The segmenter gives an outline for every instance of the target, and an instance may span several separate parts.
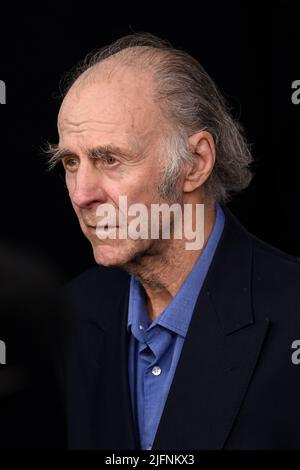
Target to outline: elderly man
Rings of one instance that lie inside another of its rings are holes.
[[[70,283],[65,290],[70,316],[71,329],[64,358],[66,403],[69,447],[77,449],[245,449],[300,448],[300,368],[297,364],[297,341],[300,337],[300,269],[299,262],[262,242],[247,232],[225,206],[231,195],[247,187],[252,177],[249,167],[252,158],[239,126],[228,113],[223,99],[212,80],[198,62],[187,53],[173,48],[166,42],[150,34],[137,34],[122,38],[89,57],[72,76],[58,115],[59,145],[49,147],[50,166],[62,161],[70,198],[82,230],[91,243],[97,266]],[[150,212],[153,205],[175,206],[184,212],[184,221],[192,233],[200,235],[201,243],[187,248],[190,238],[185,231],[175,237],[175,230],[183,226],[183,220],[173,212],[155,222],[147,218],[146,225],[158,229],[159,237],[127,230],[135,212],[117,211],[116,217],[100,218],[102,207],[120,209],[121,198],[126,196],[126,208],[138,204]]]

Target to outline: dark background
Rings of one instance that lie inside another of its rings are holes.
[[[255,178],[248,189],[236,197],[229,207],[250,231],[263,240],[290,254],[300,256],[300,230],[298,221],[299,181],[299,155],[300,143],[299,128],[300,106],[293,105],[291,99],[291,83],[300,78],[299,61],[300,40],[299,35],[300,18],[295,3],[278,2],[263,9],[256,4],[211,1],[207,2],[184,3],[163,9],[161,5],[142,3],[131,12],[121,11],[118,5],[91,4],[65,7],[44,6],[42,11],[16,8],[7,12],[1,5],[0,60],[0,79],[7,83],[7,104],[0,106],[1,164],[1,232],[0,239],[29,252],[34,251],[47,263],[55,267],[65,282],[94,264],[91,246],[82,234],[72,209],[59,171],[47,172],[44,158],[40,150],[46,140],[57,144],[56,118],[59,107],[59,82],[64,74],[89,52],[110,42],[125,34],[148,31],[170,40],[175,47],[183,48],[197,58],[212,76],[232,107],[233,114],[243,122],[255,159]]]

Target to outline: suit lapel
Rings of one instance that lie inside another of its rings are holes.
[[[135,428],[131,404],[128,374],[128,359],[129,335],[126,328],[127,324],[128,298],[129,288],[127,288],[120,303],[120,307],[110,313],[113,320],[103,333],[103,346],[97,367],[97,372],[94,376],[98,377],[98,386],[94,387],[98,392],[98,406],[97,426],[94,427],[95,431],[95,438],[99,437],[99,444],[95,448],[118,449],[139,449],[139,443],[137,433]]]
[[[189,329],[152,449],[220,449],[224,447],[246,393],[259,356],[269,323],[268,318],[260,323],[254,321],[251,286],[252,274],[252,242],[250,236],[229,211],[225,208],[225,227],[209,271],[197,301]]]

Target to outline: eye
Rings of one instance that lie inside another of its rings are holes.
[[[119,162],[117,160],[114,156],[110,155],[107,155],[104,159],[104,163],[108,165],[109,166],[111,166]]]
[[[119,160],[112,155],[108,154],[106,155],[102,155],[102,156],[97,158],[96,161],[96,166],[100,168],[107,167],[114,168],[120,164]]]
[[[70,171],[74,171],[77,167],[78,163],[77,159],[73,158],[64,158],[62,162],[65,169]]]

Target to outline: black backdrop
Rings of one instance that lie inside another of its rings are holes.
[[[249,188],[233,200],[229,207],[252,233],[280,249],[300,257],[300,233],[298,219],[300,138],[298,130],[300,106],[292,103],[292,81],[300,79],[299,60],[300,39],[298,33],[300,18],[295,4],[282,2],[268,6],[239,2],[211,2],[183,3],[176,7],[142,3],[131,12],[121,11],[117,3],[110,6],[99,3],[56,8],[44,5],[41,11],[16,7],[7,11],[1,5],[0,62],[0,79],[5,81],[7,93],[6,104],[0,106],[1,152],[1,240],[15,244],[27,251],[34,250],[61,273],[64,282],[95,263],[89,243],[83,236],[69,202],[63,181],[58,172],[48,173],[40,149],[44,141],[57,142],[56,118],[59,107],[58,84],[63,74],[92,50],[129,33],[147,31],[168,39],[177,47],[185,49],[198,58],[216,82],[232,107],[234,115],[242,120],[255,158],[255,177]]]

